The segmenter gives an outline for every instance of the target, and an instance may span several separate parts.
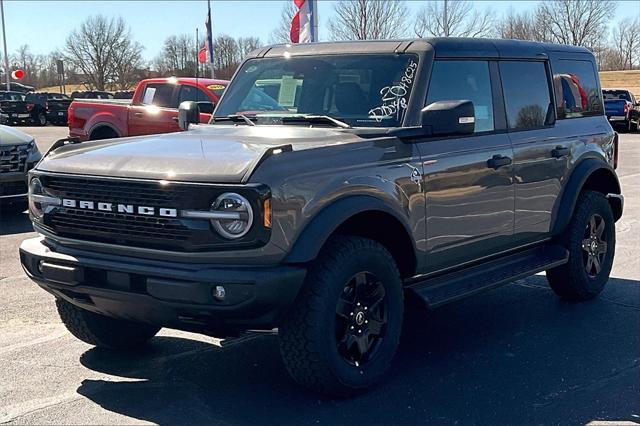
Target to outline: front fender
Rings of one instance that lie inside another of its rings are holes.
[[[402,224],[407,234],[411,235],[407,222],[399,212],[381,199],[367,195],[350,195],[335,201],[316,214],[304,228],[295,241],[286,259],[290,263],[302,263],[310,261],[316,258],[320,250],[332,233],[343,223],[350,218],[359,213],[370,211],[377,211],[386,213],[392,216]]]

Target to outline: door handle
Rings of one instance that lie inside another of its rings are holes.
[[[172,120],[176,122],[180,121],[178,120],[180,119],[176,116],[170,118],[172,119]]]
[[[509,165],[512,163],[512,159],[509,157],[501,155],[494,155],[492,158],[487,161],[487,166],[490,168],[497,169],[501,167]]]
[[[134,112],[134,116],[138,117],[142,117],[145,115],[141,112]]]
[[[570,154],[570,149],[567,147],[560,146],[556,146],[551,152],[552,157],[555,158],[559,158],[567,156]]]

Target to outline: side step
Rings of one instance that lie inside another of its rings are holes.
[[[425,280],[410,285],[406,288],[424,302],[427,307],[434,308],[508,283],[563,264],[567,262],[569,254],[564,247],[552,244],[546,244],[468,267],[464,269],[429,278]]]

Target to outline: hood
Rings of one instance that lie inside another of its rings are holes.
[[[38,170],[63,173],[87,175],[196,182],[227,183],[245,183],[270,148],[291,145],[293,150],[298,150],[362,140],[354,135],[336,129],[316,128],[297,126],[271,126],[198,125],[186,132],[86,142],[61,147],[45,158],[38,166]]]
[[[0,125],[0,146],[16,145],[29,143],[33,141],[34,137],[16,129],[5,125]]]

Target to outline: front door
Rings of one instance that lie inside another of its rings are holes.
[[[175,84],[161,83],[148,83],[144,89],[141,97],[136,104],[131,106],[129,110],[129,136],[176,132],[180,130],[178,123],[177,97]]]
[[[509,248],[512,243],[514,220],[513,154],[508,134],[495,131],[505,124],[495,118],[494,105],[498,99],[492,87],[492,68],[487,60],[436,60],[433,66],[426,104],[442,100],[470,100],[475,104],[475,134],[463,137],[424,139],[418,143],[423,163],[423,180],[426,202],[427,265],[430,272],[462,264]]]

